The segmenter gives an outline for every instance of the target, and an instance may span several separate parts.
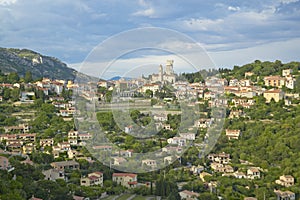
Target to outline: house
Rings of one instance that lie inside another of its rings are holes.
[[[173,160],[173,157],[171,156],[167,156],[165,157],[164,158],[164,163],[171,164]]]
[[[264,85],[267,86],[277,87],[280,88],[285,85],[285,78],[278,76],[267,76],[265,77],[264,78]]]
[[[284,95],[283,91],[278,89],[270,89],[272,90],[268,90],[263,93],[264,98],[266,98],[266,103],[272,102],[271,101],[273,98],[275,102],[278,102],[283,99]]]
[[[68,142],[60,142],[62,143],[58,143],[57,145],[60,149],[60,151],[67,151],[71,149],[70,143]]]
[[[239,130],[234,130],[226,129],[226,136],[227,136],[229,140],[234,139],[239,139],[239,137],[241,133],[241,131]]]
[[[101,146],[93,146],[93,149],[96,150],[108,151],[112,151],[112,146],[108,146],[105,145]]]
[[[290,175],[283,175],[281,176],[280,176],[279,180],[276,180],[275,183],[281,185],[285,187],[289,187],[294,185],[294,177]]]
[[[25,154],[32,154],[32,153],[35,149],[35,145],[32,143],[28,143],[22,146],[22,153]]]
[[[292,69],[286,69],[282,70],[282,76],[285,77],[290,75],[294,72],[293,71]]]
[[[133,150],[120,150],[122,151],[118,151],[119,156],[126,157],[132,157]]]
[[[205,185],[207,187],[209,188],[207,189],[211,192],[209,193],[217,193],[218,182],[216,181],[211,181],[207,184],[206,182]]]
[[[200,194],[198,193],[186,190],[183,191],[179,192],[179,196],[180,194],[181,199],[190,200],[196,200],[198,196],[199,198]]]
[[[43,200],[43,199],[35,197],[34,196],[33,194],[32,197],[28,200]]]
[[[113,173],[112,177],[112,181],[117,183],[118,184],[119,184],[127,188],[135,188],[137,185],[137,174],[127,173]]]
[[[229,82],[229,86],[238,86],[239,84],[239,83],[238,79],[231,79]]]
[[[212,123],[212,119],[198,119],[200,120],[196,120],[194,124],[194,127],[201,128],[206,128],[210,127],[210,126]]]
[[[91,139],[92,137],[93,136],[89,133],[79,133],[78,136],[78,145],[83,146],[85,146],[87,141]]]
[[[8,170],[10,168],[10,164],[8,158],[3,156],[0,156],[0,169],[4,170]]]
[[[142,164],[143,166],[156,167],[157,165],[156,160],[146,159],[147,160],[142,160]]]
[[[163,147],[162,150],[162,152],[166,152],[170,154],[170,153],[181,154],[183,150],[181,147],[171,146],[166,146],[168,147]]]
[[[90,198],[86,197],[79,196],[73,195],[73,200],[90,200]]]
[[[277,199],[278,200],[295,200],[296,198],[295,193],[294,193],[290,191],[284,191],[278,190],[274,190],[275,195],[276,193]]]
[[[57,82],[58,81],[53,81],[52,84],[52,88],[56,94],[57,93],[59,96],[62,92],[64,87],[63,83]]]
[[[20,101],[23,102],[33,102],[33,100],[32,100],[35,95],[35,93],[33,92],[21,92],[21,96]]]
[[[155,123],[157,131],[158,130],[162,129],[161,128],[165,130],[174,130],[172,129],[170,124],[164,124],[160,122],[159,123]]]
[[[186,144],[186,139],[182,137],[175,137],[167,139],[167,143],[170,144],[181,146],[185,146]]]
[[[98,87],[103,87],[108,88],[108,82],[106,81],[100,81],[97,83]]]
[[[90,173],[86,176],[88,177],[84,177],[80,179],[80,185],[83,186],[91,186],[100,185],[102,188],[103,184],[103,173],[101,172],[92,172],[94,173]]]
[[[155,121],[162,121],[160,122],[167,121],[168,120],[167,115],[163,114],[155,114],[153,117]]]
[[[68,104],[61,102],[52,102],[52,106],[53,105],[57,108],[62,109],[66,109]]]
[[[113,165],[120,165],[125,162],[127,162],[127,160],[125,158],[121,157],[113,157]]]
[[[47,180],[56,181],[54,180],[61,179],[66,180],[65,174],[63,170],[53,169],[48,169],[50,170],[46,170],[42,172],[45,176],[45,178],[43,179]]]
[[[223,152],[219,154],[210,154],[208,155],[208,159],[214,162],[216,162],[222,164],[227,164],[229,163],[231,159],[230,158],[230,154],[225,154],[227,153]]]
[[[160,85],[158,84],[146,84],[142,86],[141,91],[143,93],[144,93],[148,90],[152,91],[154,93],[160,89]]]
[[[234,172],[233,168],[229,165],[219,164],[221,163],[217,163],[213,162],[215,163],[211,163],[211,167],[215,172],[226,173],[232,173]]]
[[[185,138],[187,140],[195,140],[196,138],[196,134],[194,133],[179,133],[180,137]]]
[[[240,179],[248,177],[244,174],[246,173],[236,171],[236,172],[233,173],[233,175],[234,177]]]
[[[78,135],[78,131],[77,131],[72,130],[68,132],[68,139],[76,139],[77,141]]]
[[[28,158],[20,162],[23,164],[28,165],[26,164],[33,166],[34,164],[34,162],[29,159],[31,158],[27,157]]]
[[[253,179],[258,178],[259,179],[261,177],[259,168],[255,167],[250,167],[247,171],[247,176],[249,179]]]
[[[227,118],[231,119],[236,118],[240,118],[242,116],[243,112],[242,110],[231,110],[230,113],[229,117]]]
[[[78,144],[78,140],[77,139],[69,138],[68,139],[68,143],[72,146],[77,146]]]
[[[35,142],[36,136],[36,134],[34,133],[28,134],[30,133],[26,134],[19,134],[17,135],[18,139],[24,142]]]
[[[40,146],[43,147],[49,146],[53,146],[54,142],[53,138],[49,138],[51,139],[40,139]]]
[[[28,124],[20,124],[17,126],[5,126],[4,129],[5,133],[16,132],[21,133],[25,133],[29,132],[30,128]]]
[[[71,145],[76,146],[78,143],[78,131],[77,131],[71,130],[73,131],[69,131],[68,134],[68,141],[70,144]]]
[[[129,132],[130,134],[133,128],[133,126],[131,125],[127,126],[126,126],[124,131],[126,131],[124,132],[128,134]]]
[[[63,97],[49,97],[49,101],[65,101],[65,98]]]
[[[257,200],[257,198],[253,197],[245,197],[244,200]]]
[[[60,150],[57,150],[57,148],[56,149],[54,145],[53,147],[52,151],[52,155],[55,157],[53,158],[59,158],[60,154]],[[57,147],[57,146],[56,146],[56,147]]]
[[[235,98],[231,101],[234,105],[234,107],[240,106],[248,108],[253,105],[254,105],[255,101],[254,99],[239,98]]]
[[[201,172],[199,176],[202,181],[205,182],[205,177],[208,176],[213,176],[209,173],[205,172]]]
[[[296,83],[296,79],[291,75],[290,75],[286,77],[285,86],[290,89],[294,89]]]
[[[239,81],[239,85],[243,87],[246,87],[251,86],[251,80],[247,79],[243,79]]]
[[[62,161],[58,162],[52,162],[51,165],[54,169],[61,170],[71,169],[69,170],[78,169],[79,169],[79,163],[75,161]]]
[[[198,165],[199,166],[192,165],[190,168],[190,172],[191,172],[195,175],[199,175],[203,170],[204,172],[205,167],[204,169],[204,166]]]
[[[75,156],[78,156],[80,153],[78,151],[70,149],[71,150],[68,150],[67,154],[69,159],[73,159],[77,157]]]

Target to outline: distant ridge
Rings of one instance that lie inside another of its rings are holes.
[[[114,76],[116,77],[113,77],[107,80],[110,81],[117,81],[121,79],[128,80],[132,80],[132,78],[128,77]]]
[[[74,69],[70,68],[64,63],[58,59],[53,57],[42,55],[41,54],[31,50],[25,49],[0,48],[0,69],[2,73],[6,73],[17,72],[19,76],[23,77],[28,70],[32,73],[33,78],[38,78],[45,77],[53,79],[73,80],[76,78],[80,78],[80,80],[90,80],[94,78],[78,72]]]

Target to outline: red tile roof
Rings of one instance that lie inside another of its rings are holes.
[[[113,177],[116,176],[122,176],[120,177],[128,176],[134,178],[138,175],[137,174],[125,173],[113,173],[112,177],[113,175]]]

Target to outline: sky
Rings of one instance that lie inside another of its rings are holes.
[[[284,62],[299,61],[300,43],[300,0],[254,0],[250,1],[234,0],[129,0],[30,0],[0,0],[0,47],[31,49],[45,55],[53,56],[65,62],[70,66],[79,69],[83,62],[90,64],[88,65],[101,67],[110,62],[112,58],[98,55],[98,59],[90,60],[90,55],[104,43],[111,40],[116,36],[133,29],[155,27],[176,31],[189,37],[207,53],[207,57],[216,67],[231,67],[235,65],[241,65],[258,60],[280,60]],[[161,53],[152,55],[150,51],[142,55],[131,54],[127,56],[121,56],[118,60],[118,65],[105,76],[111,76],[115,73],[128,73],[130,67],[147,63],[165,63],[165,59],[175,59],[174,67],[178,58]],[[188,48],[183,43],[166,40],[161,41],[161,35],[154,34],[146,38],[157,43],[161,42],[166,46],[176,48]],[[113,46],[107,46],[106,53],[115,52],[119,47],[130,48],[129,40],[123,38]],[[183,71],[185,66],[182,61],[178,60],[179,70]],[[87,73],[93,74],[92,66]],[[133,33],[134,37],[141,36]],[[201,65],[201,61],[195,64]]]

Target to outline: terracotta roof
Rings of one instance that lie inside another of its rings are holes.
[[[98,171],[96,172],[92,172],[99,175],[101,175],[104,173]]]
[[[137,177],[137,174],[127,173],[113,173],[112,177],[113,175],[113,177],[116,176],[121,177],[119,176],[123,177],[126,176],[134,178]]]
[[[187,194],[189,195],[192,196],[199,196],[199,193],[194,192],[186,190],[185,190],[181,192]]]
[[[285,78],[278,76],[268,76],[264,77],[264,80],[282,80]]]
[[[258,168],[254,167],[252,167],[248,169],[251,170],[253,172],[260,172]]]
[[[285,178],[295,178],[293,176],[289,175],[284,175]]]
[[[268,90],[263,93],[281,93],[282,91],[278,89],[274,89],[276,90]]]
[[[100,178],[96,176],[89,176],[88,179],[92,180],[96,180]]]
[[[73,199],[74,200],[84,200],[85,197],[75,196],[74,194]]]
[[[137,181],[131,181],[133,182],[128,182],[129,185],[136,185],[137,183]]]

